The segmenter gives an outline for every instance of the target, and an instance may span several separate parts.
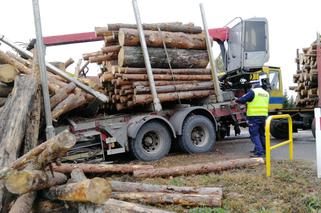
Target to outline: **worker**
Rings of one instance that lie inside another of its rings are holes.
[[[261,80],[257,81],[253,84],[251,89],[243,96],[236,100],[237,103],[243,104],[247,104],[247,118],[249,127],[249,131],[251,140],[254,144],[254,148],[252,157],[265,157],[265,122],[268,115],[269,99],[269,93],[265,90],[267,90],[266,78]]]

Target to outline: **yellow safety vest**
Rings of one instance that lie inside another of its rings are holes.
[[[247,103],[247,116],[268,116],[269,100],[269,93],[263,89],[261,88],[255,88],[253,89],[254,93],[254,98],[252,101]]]

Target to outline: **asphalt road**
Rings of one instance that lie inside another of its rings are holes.
[[[216,151],[228,156],[233,156],[237,155],[239,157],[247,157],[250,155],[250,151],[253,150],[253,145],[249,137],[249,133],[245,130],[242,130],[242,134],[239,136],[232,136],[228,137],[221,141],[217,142],[215,147]],[[294,142],[294,160],[304,160],[308,161],[315,162],[316,158],[315,145],[315,140],[311,132],[312,131],[301,131],[293,134]],[[271,158],[277,160],[284,160],[289,158],[289,149],[288,145],[272,150]],[[277,143],[282,141],[274,139],[271,135],[271,145],[277,144]]]

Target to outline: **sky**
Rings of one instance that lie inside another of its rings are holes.
[[[267,65],[281,67],[284,89],[293,84],[292,77],[296,70],[296,65],[294,61],[296,54],[296,49],[309,46],[316,38],[316,32],[321,32],[321,0],[307,0],[303,1],[297,0],[287,1],[277,0],[225,0],[221,1],[215,0],[138,0],[142,23],[165,22],[173,22],[178,21],[186,23],[192,22],[197,25],[202,26],[199,3],[203,3],[209,28],[215,28],[222,27],[235,17],[249,18],[254,17],[266,17],[269,24],[270,59]],[[95,26],[104,26],[109,23],[135,23],[132,0],[57,0],[53,1],[45,0],[39,0],[43,35],[46,36],[94,31]],[[0,16],[0,33],[11,41],[28,43],[30,39],[35,37],[35,33],[32,6],[32,0],[2,0]],[[102,42],[80,44],[51,47],[46,48],[46,61],[66,61],[70,56],[77,62],[83,53],[97,51],[103,46]],[[97,67],[92,67],[91,73],[97,72]],[[0,49],[5,49],[2,44]]]

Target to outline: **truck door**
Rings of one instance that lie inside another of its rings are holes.
[[[268,31],[268,26],[266,18],[252,18],[244,21],[244,39],[243,62],[243,69],[250,70],[254,68],[259,68],[263,66],[265,62],[269,61],[269,54]]]
[[[242,21],[237,24],[234,27],[230,28],[228,44],[227,59],[227,71],[231,71],[240,69],[242,66],[242,35],[243,23]]]

